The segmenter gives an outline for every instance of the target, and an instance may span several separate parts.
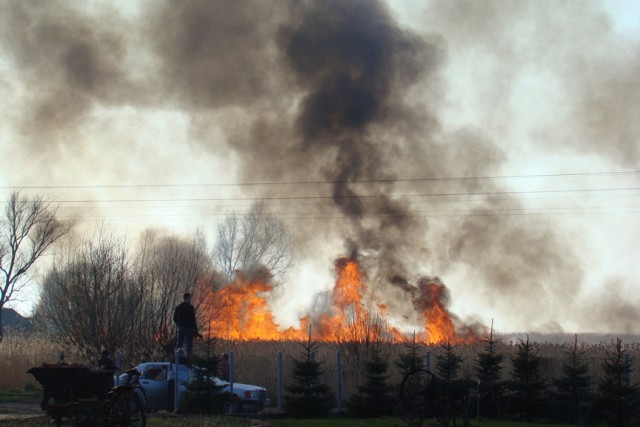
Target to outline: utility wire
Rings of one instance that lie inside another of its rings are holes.
[[[335,208],[335,201],[351,199],[357,199],[365,209],[362,217],[392,217],[391,213],[376,210],[377,200],[385,198],[400,201],[404,200],[415,208],[416,204],[433,203],[455,204],[448,209],[422,210],[410,209],[400,216],[411,217],[490,216],[538,215],[634,214],[640,212],[640,206],[618,206],[564,207],[560,206],[534,207],[490,207],[482,208],[464,207],[471,203],[534,201],[549,199],[577,199],[587,195],[591,198],[614,197],[640,198],[639,187],[621,187],[496,191],[433,192],[386,194],[354,194],[341,196],[321,195],[299,195],[243,197],[146,198],[119,198],[96,200],[87,199],[47,200],[60,204],[59,208],[63,210],[72,209],[77,211],[63,217],[85,221],[105,221],[105,216],[98,219],[96,215],[91,215],[92,210],[105,209],[110,221],[187,220],[222,220],[229,212],[211,213],[205,212],[193,213],[194,208],[208,210],[241,207],[245,208],[258,201],[269,201],[271,206],[276,208],[275,214],[283,220],[338,220],[351,218],[336,212],[295,212],[297,207]],[[165,187],[172,188],[234,186],[335,184],[340,183],[378,183],[496,179],[517,179],[563,177],[618,176],[638,175],[640,171],[581,172],[580,173],[462,177],[431,177],[351,181],[300,181],[205,184],[140,184],[120,185],[24,186],[19,189],[100,189]],[[179,213],[154,214],[152,209],[177,209]],[[115,209],[137,210],[129,213],[107,213]],[[154,203],[162,204],[157,206],[141,205],[135,207],[135,203],[143,204]],[[180,209],[191,209],[190,213],[180,214]],[[85,211],[88,215],[78,215],[77,209]],[[278,213],[277,206],[287,211]],[[109,204],[121,204],[121,206],[109,206]],[[6,186],[0,188],[13,188]]]
[[[289,200],[330,200],[353,199],[396,198],[431,197],[476,196],[490,196],[511,195],[534,194],[581,193],[631,191],[639,191],[640,187],[617,187],[612,188],[563,189],[551,190],[502,191],[478,192],[445,192],[402,194],[372,194],[356,195],[334,196],[270,196],[248,197],[224,197],[194,198],[146,199],[113,199],[93,200],[87,199],[65,200],[47,200],[47,202],[66,203],[101,203],[114,202],[121,203],[142,202],[146,203],[151,202],[195,202],[218,201],[244,201]]]
[[[466,210],[438,211],[430,213],[411,213],[402,215],[378,213],[366,213],[356,218],[376,218],[380,217],[391,218],[438,218],[461,217],[487,217],[510,216],[547,216],[621,214],[640,214],[640,207],[633,206],[633,210],[622,210],[618,207],[597,208],[596,210],[573,208],[559,208],[555,211],[549,212],[540,209],[518,210],[501,209],[493,210]],[[109,218],[109,222],[139,222],[153,220],[182,221],[191,219],[202,221],[222,221],[226,218],[224,214],[204,215],[184,214],[186,215],[132,215],[132,217],[121,217]],[[347,215],[340,215],[330,214],[324,215],[310,214],[292,216],[279,216],[278,220],[287,221],[340,220],[355,219]],[[61,216],[60,219],[73,220],[79,220],[89,222],[105,222],[105,217],[89,217]]]
[[[108,185],[35,185],[11,186],[0,186],[0,189],[95,189],[102,188],[106,189],[115,188],[164,188],[211,187],[256,186],[309,185],[351,183],[386,183],[409,182],[450,181],[481,180],[516,179],[548,178],[557,177],[614,176],[639,175],[640,171],[604,171],[600,172],[566,173],[550,174],[508,175],[460,177],[431,177],[409,178],[372,179],[368,180],[336,180],[314,181],[274,181],[252,182],[228,183],[197,183],[175,184],[130,184]]]

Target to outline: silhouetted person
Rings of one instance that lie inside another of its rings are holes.
[[[101,369],[110,370],[114,370],[116,369],[116,365],[114,361],[110,358],[110,353],[108,350],[104,349],[101,354],[101,356],[97,363],[99,368]]]
[[[178,334],[177,349],[182,348],[186,340],[186,350],[187,356],[190,360],[192,357],[193,341],[195,335],[198,335],[198,329],[196,321],[195,309],[191,303],[191,294],[186,292],[183,296],[183,302],[176,307],[174,311],[173,319],[178,329]]]

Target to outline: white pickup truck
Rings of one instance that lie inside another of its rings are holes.
[[[172,401],[169,390],[169,378],[174,378],[173,367],[169,362],[145,362],[135,367],[140,373],[139,383],[145,392],[143,398],[148,410],[166,409],[171,410],[170,406]],[[271,405],[266,388],[253,385],[226,382],[216,377],[210,378],[217,385],[222,386],[221,392],[228,392],[232,390],[234,406],[233,411],[238,412],[256,411]],[[186,391],[186,385],[190,384],[196,379],[194,368],[184,365],[178,365],[178,389],[180,394]]]

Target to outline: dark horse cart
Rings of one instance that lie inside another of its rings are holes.
[[[465,427],[469,425],[469,411],[471,382],[464,380],[447,381],[440,379],[428,369],[417,369],[405,375],[400,387],[400,399],[403,409],[405,418],[409,425],[417,427],[422,426],[426,420],[435,420],[441,427],[457,426],[457,415],[461,417],[462,422]]]
[[[41,407],[55,422],[57,426],[67,425],[78,426],[146,426],[146,413],[141,400],[132,386],[120,386],[112,387],[114,370],[92,369],[84,366],[64,365],[44,365],[32,368],[28,371],[43,386],[44,394]]]

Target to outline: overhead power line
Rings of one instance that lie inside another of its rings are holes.
[[[352,187],[353,192],[342,196],[331,195],[333,189],[319,187],[312,190],[303,185],[347,183],[347,181],[302,181],[190,184],[71,185],[27,186],[18,189],[35,189],[70,190],[66,194],[61,192],[46,200],[59,206],[62,218],[91,222],[97,221],[130,222],[158,221],[162,222],[191,221],[219,221],[235,208],[243,210],[257,202],[266,202],[278,217],[287,221],[341,220],[351,218],[334,209],[343,200],[356,200],[363,209],[362,218],[391,217],[394,213],[380,210],[380,202],[391,200],[404,205],[405,211],[401,216],[423,218],[474,216],[494,216],[636,214],[640,213],[637,201],[640,196],[640,186],[635,185],[639,171],[610,171],[554,174],[481,176],[471,177],[433,177],[348,181],[348,183],[434,182],[503,179],[570,178],[560,181],[544,181],[539,183],[547,188],[525,190],[502,183],[498,186],[488,182],[486,187],[474,185],[472,190],[464,191],[453,188],[443,191],[444,185],[431,191],[426,185],[418,191],[389,186],[387,191],[365,186]],[[617,203],[602,203],[598,206],[578,206],[574,203],[552,203],[545,206],[534,206],[541,200],[557,200],[582,199],[591,200],[616,197]],[[236,192],[227,191],[215,192],[214,187],[247,186],[276,186],[287,185],[292,187],[272,188],[263,197],[259,188],[251,190],[256,196],[234,196],[243,193],[239,188]],[[614,177],[633,176],[632,182],[614,184]],[[141,191],[146,188],[166,188],[165,192]],[[118,189],[129,190],[130,198],[117,193]],[[602,178],[574,181],[571,177]],[[443,204],[444,209],[434,209],[437,204]]]
[[[552,216],[618,214],[640,214],[640,206],[611,206],[609,207],[577,208],[542,208],[520,209],[461,209],[426,211],[412,211],[402,214],[397,214],[381,212],[374,212],[364,213],[356,218],[378,218],[382,217],[389,218],[399,217],[408,218],[437,218],[460,217],[486,217],[509,216]],[[192,214],[141,214],[119,215],[108,219],[112,222],[140,222],[153,220],[162,221],[224,221],[226,214],[215,214],[204,215]],[[355,218],[344,214],[299,213],[297,214],[287,214],[277,217],[283,221],[345,220],[355,219]],[[80,220],[90,222],[103,222],[105,217],[78,217],[71,215],[61,217],[62,219],[73,220]]]
[[[120,203],[143,202],[196,202],[219,201],[250,201],[285,200],[325,200],[356,199],[397,198],[432,197],[461,196],[497,196],[531,194],[585,193],[630,191],[639,191],[640,187],[615,187],[613,188],[561,189],[553,190],[534,190],[512,191],[468,192],[444,192],[397,194],[370,194],[338,196],[267,196],[245,197],[214,197],[192,198],[137,199],[106,199],[96,200],[86,199],[64,200],[48,200],[49,202],[64,203],[100,203],[115,202]]]
[[[614,176],[620,176],[639,175],[640,171],[604,171],[598,172],[563,173],[551,174],[507,175],[484,176],[432,177],[400,178],[357,180],[334,180],[312,181],[271,181],[227,183],[202,183],[164,184],[160,183],[140,184],[96,185],[92,184],[74,185],[32,185],[0,186],[1,189],[104,189],[127,188],[180,188],[217,187],[270,186],[311,185],[322,185],[346,183],[383,183],[456,181],[479,180],[522,179],[528,179],[562,177]]]

